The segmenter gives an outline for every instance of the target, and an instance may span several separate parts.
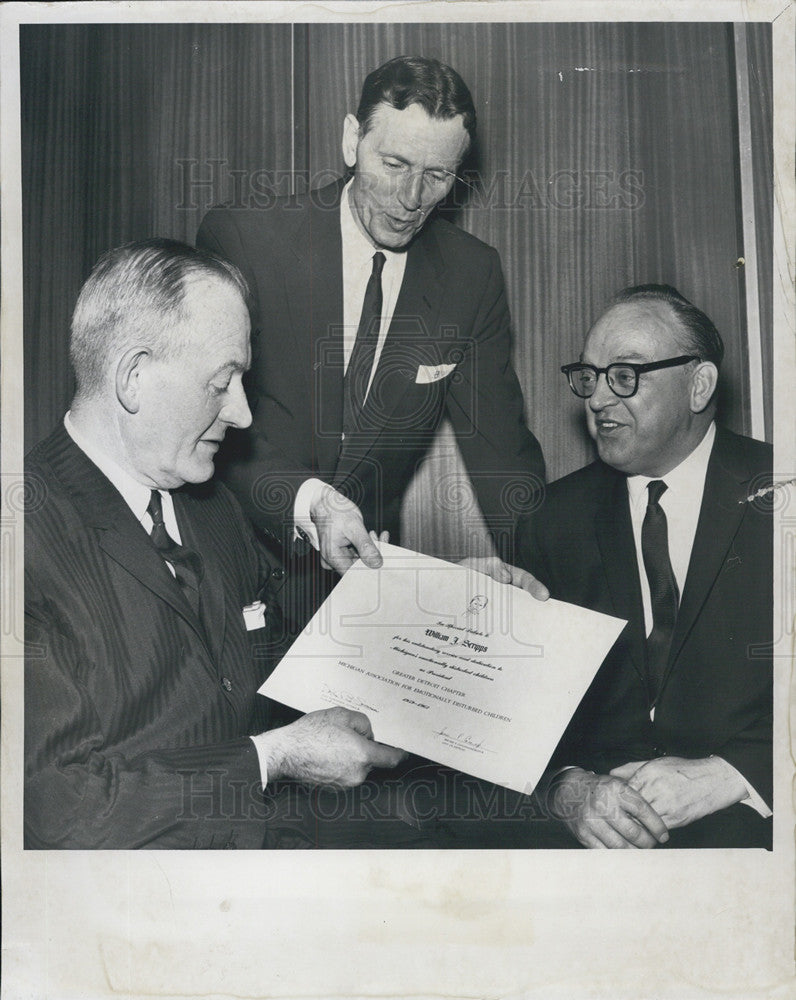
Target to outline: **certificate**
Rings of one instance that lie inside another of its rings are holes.
[[[367,714],[376,739],[522,793],[530,793],[539,780],[565,728],[594,675],[624,626],[624,621],[555,600],[539,602],[523,591],[467,568],[381,542],[383,568],[373,571],[359,562],[349,569],[259,692],[304,712],[338,705]]]

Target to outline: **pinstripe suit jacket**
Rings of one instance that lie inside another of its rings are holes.
[[[194,615],[167,566],[117,490],[60,427],[28,456],[27,475],[38,479],[34,492],[44,500],[26,514],[25,845],[34,848],[164,848],[261,847],[266,826],[256,750],[247,735],[265,728],[255,692],[272,662],[265,629],[246,633],[241,608],[261,595],[270,570],[236,501],[224,486],[213,482],[175,492],[174,503],[183,543],[201,554],[205,566],[201,588],[202,622]]]

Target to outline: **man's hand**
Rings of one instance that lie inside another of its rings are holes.
[[[365,526],[361,512],[355,504],[331,486],[327,486],[311,504],[310,515],[318,534],[322,566],[336,570],[342,576],[358,557],[370,568],[380,568],[383,560]]]
[[[720,757],[689,759],[677,757],[663,757],[644,762],[631,762],[611,770],[611,775],[627,781],[628,785],[644,797],[661,817],[669,829],[685,826],[700,818],[741,801],[747,794],[746,786],[737,771]]]
[[[341,787],[353,787],[362,783],[373,767],[392,768],[407,756],[404,751],[373,741],[371,724],[364,714],[339,707],[308,713],[290,725],[269,732],[258,738],[267,753],[267,774],[269,782],[281,779],[290,779],[314,784]]]
[[[650,848],[669,839],[667,829],[661,817],[643,797],[623,780],[606,775],[597,775],[579,768],[570,768],[556,777],[552,793],[551,813],[563,822],[582,845],[592,848]]]
[[[531,574],[527,571],[503,562],[497,555],[487,557],[469,557],[459,561],[461,565],[489,576],[498,582],[512,585],[526,591],[539,601],[546,601],[550,596],[547,588]]]

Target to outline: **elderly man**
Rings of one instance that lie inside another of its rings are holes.
[[[504,502],[512,483],[537,483],[545,476],[540,447],[524,424],[522,394],[510,361],[510,321],[499,257],[494,250],[433,213],[448,193],[475,134],[476,114],[468,88],[452,69],[432,59],[399,56],[374,71],[365,80],[358,111],[343,120],[342,152],[353,176],[303,196],[281,200],[270,210],[214,209],[203,219],[197,242],[237,263],[253,290],[254,358],[250,394],[254,427],[236,443],[227,478],[254,524],[291,545],[295,533],[303,534],[321,554],[324,565],[344,573],[358,553],[369,566],[381,564],[366,529],[389,530],[396,541],[400,499],[445,413],[452,423],[482,509],[504,556],[514,533],[514,513]]]
[[[669,286],[648,285],[621,292],[588,334],[580,362],[563,366],[573,392],[584,400],[588,428],[600,454],[597,462],[553,484],[523,533],[523,563],[549,586],[552,596],[626,619],[629,623],[590,687],[554,756],[546,803],[579,843],[588,847],[770,846],[772,781],[772,527],[768,502],[755,494],[771,485],[771,447],[715,426],[717,375],[723,352],[721,339],[710,319]]]
[[[210,254],[158,239],[113,250],[100,260],[80,293],[72,324],[71,353],[78,388],[61,427],[30,454],[26,473],[37,481],[44,502],[26,515],[25,842],[33,848],[261,847],[267,827],[270,786],[280,779],[351,787],[363,781],[371,767],[395,766],[404,754],[374,742],[367,717],[340,708],[310,714],[283,728],[268,731],[258,715],[256,691],[271,663],[267,638],[274,609],[268,587],[275,579],[233,495],[212,480],[214,457],[229,427],[245,428],[251,420],[241,381],[251,359],[245,283],[236,269]]]

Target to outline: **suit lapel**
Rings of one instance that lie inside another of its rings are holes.
[[[86,523],[96,531],[98,544],[107,555],[186,620],[201,638],[205,638],[203,629],[163,559],[150,542],[143,527],[135,517],[122,496],[108,479],[71,439],[62,426],[52,436],[47,457],[56,475],[64,484],[78,512]]]
[[[431,364],[438,360],[434,352],[435,333],[442,299],[444,266],[436,239],[432,231],[423,231],[409,249],[403,281],[378,367],[386,371],[411,368],[410,379],[390,379],[380,396],[378,407],[383,419],[388,417],[398,405],[408,386],[413,383],[417,368],[416,360]],[[369,411],[366,403],[365,414]]]
[[[704,493],[682,598],[675,626],[665,682],[680,652],[723,565],[729,548],[740,526],[747,508],[747,504],[739,502],[746,496],[745,484],[750,480],[750,473],[736,459],[729,440],[719,427],[707,470]]]
[[[143,527],[138,523],[123,500],[121,501],[129,514],[129,519],[122,520],[123,511],[119,510],[116,516],[116,523],[103,526],[98,535],[98,542],[103,551],[142,584],[154,593],[190,624],[198,634],[204,638],[201,626],[163,559],[155,549],[145,541]]]
[[[633,535],[626,481],[624,476],[614,475],[613,489],[607,493],[608,502],[598,509],[595,519],[595,530],[615,615],[629,621],[627,628],[631,658],[634,667],[646,685],[644,617],[637,567],[637,559]]]
[[[342,426],[343,350],[343,280],[339,206],[344,181],[314,192],[314,197],[306,201],[307,206],[290,247],[292,259],[284,274],[297,357],[284,359],[286,365],[295,365],[303,371],[306,381],[306,396],[314,407],[313,424],[318,442],[329,441],[329,452],[319,457],[319,466],[334,465]]]

